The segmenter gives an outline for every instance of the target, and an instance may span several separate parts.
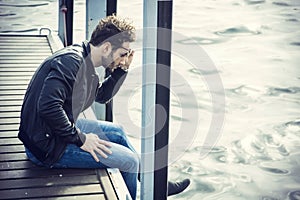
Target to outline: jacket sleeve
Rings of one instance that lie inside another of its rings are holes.
[[[118,92],[125,79],[128,73],[120,68],[117,68],[114,72],[109,75],[100,85],[98,89],[98,91],[96,95],[96,99],[95,101],[99,103],[106,103],[112,99],[114,95]]]
[[[69,95],[72,95],[72,89],[75,82],[77,72],[80,66],[81,62],[79,56],[75,55],[66,55],[56,58],[52,61],[50,71],[43,83],[41,94],[38,101],[38,109],[39,115],[43,118],[45,122],[50,128],[52,133],[64,140],[66,143],[70,143],[75,144],[78,146],[82,146],[85,141],[85,135],[72,123],[68,117],[64,108],[64,104]]]

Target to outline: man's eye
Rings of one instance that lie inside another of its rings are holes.
[[[127,53],[124,53],[120,55],[120,57],[124,57],[127,56]]]
[[[128,56],[129,53],[127,52],[119,55],[121,56],[119,57],[123,57]]]

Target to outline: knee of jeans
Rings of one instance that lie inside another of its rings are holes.
[[[122,171],[132,173],[137,173],[139,169],[139,159],[138,155],[134,154],[131,154],[130,159],[127,159],[127,160],[124,166],[124,170],[123,168]]]
[[[125,135],[125,132],[123,126],[118,124],[115,124],[115,131],[122,135]]]

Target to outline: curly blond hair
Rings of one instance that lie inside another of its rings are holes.
[[[135,41],[135,28],[132,24],[132,22],[129,22],[128,19],[118,17],[115,15],[110,15],[112,16],[108,16],[105,18],[101,19],[91,35],[90,43],[95,46],[99,46],[100,45],[104,42],[109,42],[116,48],[120,47],[125,42],[131,42]]]

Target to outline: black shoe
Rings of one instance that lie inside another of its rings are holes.
[[[172,182],[168,181],[168,196],[174,195],[180,193],[186,189],[189,185],[190,184],[190,180],[188,179],[184,179],[183,181],[177,182]]]

